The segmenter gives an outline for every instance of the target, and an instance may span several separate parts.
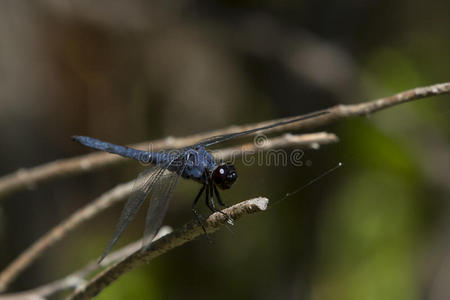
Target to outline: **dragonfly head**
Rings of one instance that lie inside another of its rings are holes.
[[[228,163],[224,163],[216,167],[212,174],[212,179],[213,183],[217,185],[219,188],[224,189],[229,189],[236,180],[238,176],[235,168],[233,164]]]

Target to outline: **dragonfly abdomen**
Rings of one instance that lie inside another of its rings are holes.
[[[97,139],[85,136],[73,136],[72,139],[78,142],[83,145],[94,149],[103,151],[119,155],[125,157],[130,158],[146,163],[156,163],[156,158],[154,154],[155,153],[135,149],[124,146],[117,145],[99,140]]]

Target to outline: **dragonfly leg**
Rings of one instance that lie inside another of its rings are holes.
[[[206,204],[210,210],[214,213],[214,212],[218,212],[222,214],[227,218],[227,222],[232,225],[233,223],[233,219],[227,214],[219,210],[215,207],[214,196],[214,190],[217,198],[218,194],[216,187],[212,184],[207,187],[207,194],[210,194],[208,198],[206,200]],[[221,201],[219,199],[221,198],[218,198],[220,204]],[[211,190],[209,191],[208,192],[208,187]]]
[[[202,220],[203,217],[201,215],[196,209],[196,204],[197,206],[198,201],[205,190],[206,186],[207,185],[203,185],[196,197],[192,205],[192,211],[194,214],[196,219],[202,228],[209,241],[210,241],[209,237]]]
[[[226,208],[228,208],[228,206],[223,202],[221,198],[218,190],[216,186],[214,184],[214,187],[213,187],[215,195],[220,205]]]

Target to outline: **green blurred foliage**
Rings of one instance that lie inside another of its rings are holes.
[[[151,274],[142,269],[139,269],[134,272],[130,272],[126,274],[117,280],[117,283],[107,289],[99,295],[96,299],[112,299],[110,300],[119,299],[160,299],[164,298],[160,289],[159,280]]]

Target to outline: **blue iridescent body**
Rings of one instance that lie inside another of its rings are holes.
[[[166,152],[150,152],[136,149],[125,146],[118,145],[96,139],[91,137],[83,136],[73,136],[73,139],[87,147],[119,155],[124,157],[131,158],[146,164],[154,164],[162,167],[169,164],[168,170],[174,172],[180,167],[176,162],[180,155],[184,157],[185,163],[181,177],[194,180],[201,183],[206,183],[207,178],[203,175],[210,174],[217,168],[217,164],[212,156],[203,146],[199,145]],[[171,160],[175,163],[170,164]]]

